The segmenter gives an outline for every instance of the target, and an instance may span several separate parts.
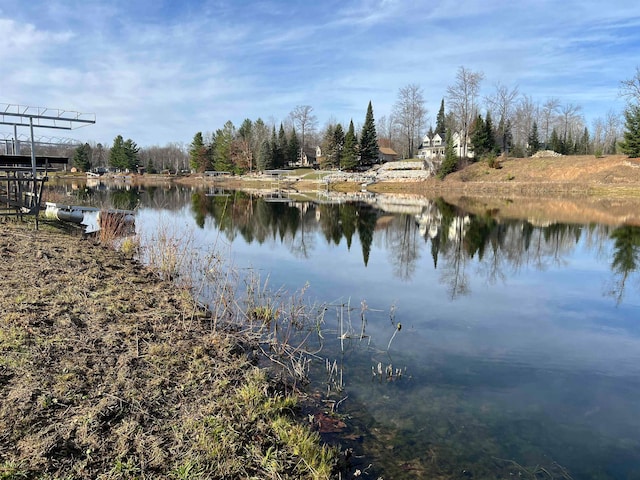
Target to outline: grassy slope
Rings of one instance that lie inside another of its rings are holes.
[[[0,399],[0,478],[85,479],[156,478],[328,478],[336,453],[320,444],[318,436],[293,421],[297,400],[273,383],[254,365],[252,340],[236,329],[212,327],[212,321],[197,314],[190,296],[172,284],[158,280],[154,273],[123,255],[80,238],[41,229],[38,233],[20,224],[0,224]]]

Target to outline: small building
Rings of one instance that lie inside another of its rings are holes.
[[[310,147],[304,148],[301,154],[300,165],[304,167],[316,167],[318,164],[318,160],[321,156],[321,150],[319,146],[315,147],[316,148]]]
[[[398,153],[393,150],[392,148],[386,147],[379,147],[379,163],[385,163],[387,162],[396,161],[398,156]]]

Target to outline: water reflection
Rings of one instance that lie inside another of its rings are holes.
[[[194,225],[194,239],[207,246],[219,234],[228,240],[243,267],[273,274],[272,284],[294,290],[309,281],[316,300],[355,305],[365,298],[370,307],[361,325],[353,318],[353,335],[344,337],[344,327],[327,314],[324,335],[327,355],[340,371],[340,392],[333,400],[348,415],[349,437],[357,451],[368,456],[360,466],[372,478],[522,478],[538,464],[550,473],[528,478],[564,478],[565,467],[573,478],[636,478],[640,468],[640,369],[640,341],[638,271],[640,264],[640,227],[501,218],[498,210],[477,211],[473,214],[445,201],[376,197],[340,199],[269,196],[248,192],[205,191],[201,189],[132,187],[126,197],[140,202],[139,228],[155,228],[159,211],[176,220],[179,225]],[[378,373],[391,365],[408,373],[389,382]],[[117,198],[109,189],[85,193],[107,203]],[[327,366],[321,363],[319,377],[327,377]],[[388,308],[398,306],[395,321]],[[356,341],[366,329],[366,340]]]
[[[490,210],[483,215],[470,214],[442,200],[424,200],[421,205],[412,206],[413,213],[397,213],[387,205],[386,211],[378,205],[360,201],[337,204],[284,199],[277,201],[262,196],[238,191],[212,196],[200,190],[191,194],[191,208],[196,224],[203,229],[208,219],[231,241],[239,234],[247,243],[277,240],[286,245],[296,257],[307,258],[313,254],[319,237],[327,243],[337,245],[344,241],[349,251],[356,237],[361,248],[363,265],[368,266],[373,242],[376,237],[387,252],[388,261],[396,278],[410,283],[420,272],[419,266],[422,255],[431,255],[434,269],[440,271],[440,281],[447,286],[448,296],[453,299],[470,293],[468,264],[471,259],[478,258],[478,272],[488,284],[502,282],[525,267],[533,267],[540,270],[563,265],[582,239],[595,251],[600,251],[610,238],[614,240],[612,270],[616,278],[609,293],[621,302],[625,287],[638,268],[639,227],[568,224],[549,222],[536,225],[527,220],[497,220]]]
[[[626,284],[632,274],[638,270],[638,266],[640,262],[640,227],[630,226],[624,226],[616,229],[611,233],[611,237],[614,241],[614,250],[612,264],[611,266],[615,276],[614,287],[611,292],[619,304],[622,300]]]
[[[481,214],[471,214],[441,199],[404,203],[393,202],[384,197],[367,197],[367,201],[317,201],[236,191],[210,190],[169,186],[138,186],[94,181],[93,183],[65,182],[48,187],[55,196],[94,206],[131,210],[141,206],[178,212],[188,202],[196,225],[203,229],[209,220],[231,242],[239,235],[248,243],[263,243],[276,240],[287,246],[296,258],[308,258],[313,255],[320,237],[328,244],[340,245],[343,240],[350,251],[355,238],[360,247],[363,265],[368,266],[373,241],[377,239],[385,250],[394,277],[410,283],[420,272],[422,256],[429,255],[451,300],[470,293],[468,262],[476,257],[479,261],[474,276],[481,275],[488,284],[502,282],[526,266],[542,270],[564,264],[582,239],[592,252],[603,254],[602,249],[612,239],[611,268],[613,276],[606,293],[620,303],[628,284],[637,284],[637,273],[640,262],[640,227],[571,224],[548,221],[542,222],[497,219],[493,210]]]

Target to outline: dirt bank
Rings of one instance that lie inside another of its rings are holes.
[[[328,478],[337,452],[321,445],[318,436],[294,421],[297,399],[255,365],[255,345],[250,335],[231,327],[213,327],[212,319],[204,316],[186,292],[163,280],[133,259],[81,237],[54,231],[44,221],[37,233],[31,225],[4,221],[0,226],[0,438],[0,478],[71,478],[75,479],[164,478]]]

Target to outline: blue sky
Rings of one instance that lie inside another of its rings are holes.
[[[244,118],[281,122],[296,105],[312,105],[321,127],[329,119],[347,124],[352,117],[356,125],[363,123],[368,101],[372,100],[375,118],[390,114],[400,88],[413,83],[422,86],[432,124],[447,86],[453,83],[459,66],[485,73],[481,94],[491,94],[497,82],[514,88],[540,102],[555,96],[564,104],[579,104],[588,126],[595,117],[604,117],[610,109],[621,111],[624,105],[618,94],[620,81],[631,78],[640,64],[640,8],[636,0],[614,0],[604,3],[592,0],[445,0],[433,1],[403,0],[274,0],[254,1],[232,0],[67,0],[0,0],[0,103],[61,108],[96,114],[97,124],[64,134],[82,141],[92,140],[110,144],[118,133],[142,146],[161,145],[175,141],[189,143],[197,131],[214,131],[230,119],[238,127]],[[42,135],[60,135],[60,131],[42,131]],[[0,126],[0,135],[11,128]]]

